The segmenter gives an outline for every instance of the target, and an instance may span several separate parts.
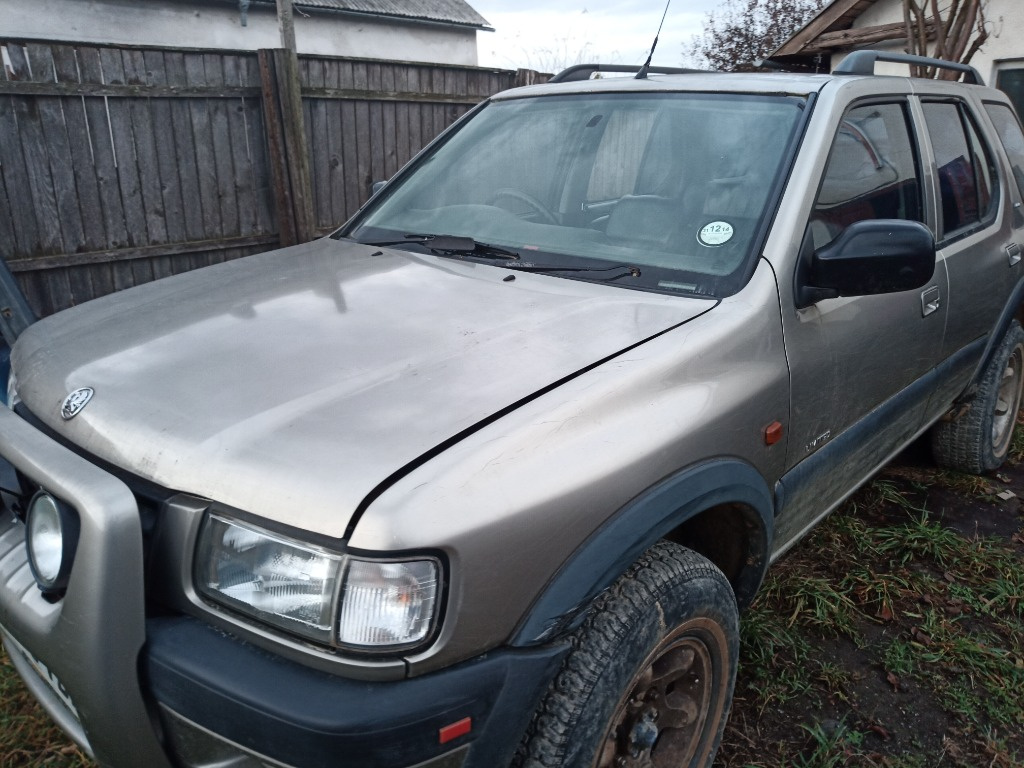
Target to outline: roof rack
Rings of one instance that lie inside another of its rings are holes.
[[[968,84],[984,85],[982,78],[976,69],[970,65],[929,57],[918,56],[904,53],[869,50],[859,50],[851,53],[833,70],[832,74],[846,75],[874,75],[875,61],[883,61],[930,67],[935,67],[957,71],[964,75],[964,82]]]
[[[550,79],[549,83],[582,81],[589,80],[595,72],[637,73],[642,69],[642,65],[587,64],[580,64],[566,68]],[[706,73],[706,70],[652,66],[647,69],[648,73],[671,74]]]

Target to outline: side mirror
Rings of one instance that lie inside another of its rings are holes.
[[[796,296],[798,309],[827,298],[892,293],[921,287],[931,279],[935,266],[935,243],[931,231],[921,223],[894,219],[857,221],[846,228],[835,240],[818,250],[807,254],[811,247],[808,233],[797,275]]]

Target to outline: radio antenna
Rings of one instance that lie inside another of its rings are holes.
[[[671,0],[667,0],[664,12],[652,45],[649,56],[635,77],[635,79],[646,79],[652,60],[654,52],[658,43],[658,39],[668,11]]]

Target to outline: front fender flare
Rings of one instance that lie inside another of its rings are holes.
[[[709,461],[686,468],[644,491],[619,510],[584,542],[565,562],[518,625],[510,644],[514,646],[537,645],[578,626],[591,602],[614,582],[647,548],[696,515],[720,505],[739,505],[748,511],[746,531],[748,555],[739,576],[732,582],[741,606],[749,602],[760,583],[768,564],[774,523],[773,499],[769,486],[757,470],[742,460],[729,458]]]

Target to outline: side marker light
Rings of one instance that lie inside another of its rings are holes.
[[[471,732],[472,726],[472,718],[467,717],[463,719],[439,729],[439,743],[444,744]]]
[[[766,445],[770,446],[779,442],[783,436],[783,426],[779,421],[775,421],[764,428],[764,441]]]

